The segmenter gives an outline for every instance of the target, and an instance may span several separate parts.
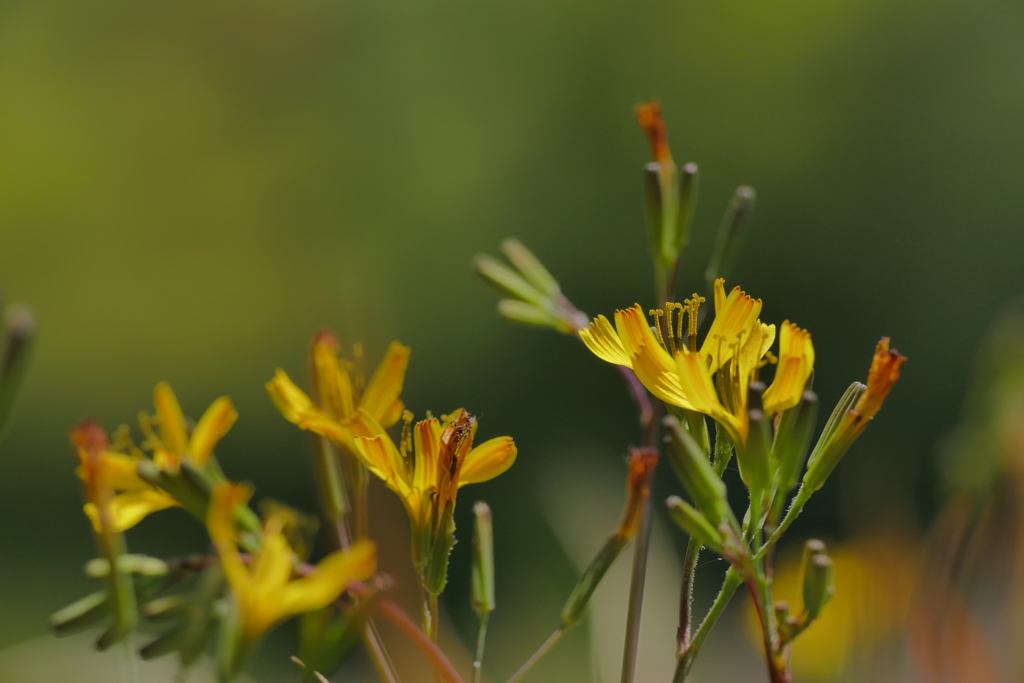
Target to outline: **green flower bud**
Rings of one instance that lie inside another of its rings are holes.
[[[666,445],[666,454],[673,469],[686,491],[697,507],[716,528],[723,522],[734,518],[728,505],[725,485],[715,473],[706,453],[674,417],[666,417],[663,421]]]
[[[822,610],[834,594],[835,590],[833,583],[833,567],[831,559],[827,556],[824,543],[817,540],[809,540],[805,546],[803,558],[803,596],[804,608],[808,620],[817,619]]]
[[[770,430],[769,421],[765,416],[762,397],[766,386],[760,382],[754,382],[749,385],[748,400],[748,434],[745,444],[737,444],[737,460],[741,477],[750,492],[752,501],[758,506],[763,505],[771,483],[771,472],[769,466],[770,440]]]
[[[671,496],[666,501],[670,515],[675,523],[681,528],[692,538],[698,541],[703,545],[721,554],[723,540],[721,535],[710,523],[704,515],[677,496]]]
[[[472,579],[471,602],[473,608],[481,617],[495,610],[495,581],[492,514],[488,505],[482,501],[476,503],[473,508],[475,519],[473,541],[473,551],[471,575]]]
[[[518,240],[510,238],[503,241],[501,245],[502,250],[508,259],[531,285],[549,297],[555,297],[561,294],[561,289],[559,284],[537,257]]]
[[[778,494],[784,495],[796,486],[807,455],[817,416],[818,398],[813,391],[804,391],[800,403],[781,414],[771,453],[771,461],[777,469]]]

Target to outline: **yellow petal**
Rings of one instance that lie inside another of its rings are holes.
[[[716,311],[714,320],[701,347],[701,352],[712,359],[710,371],[715,372],[732,356],[736,349],[736,344],[746,339],[756,322],[762,307],[761,299],[754,299],[736,286],[723,301],[721,306],[717,305],[722,298],[719,289],[719,282],[723,282],[722,289],[724,293],[724,281],[718,280],[716,284]]]
[[[616,328],[626,354],[632,360],[640,350],[646,347],[650,349],[649,353],[656,353],[655,349],[660,349],[663,354],[671,360],[668,354],[655,336],[639,304],[635,304],[632,308],[621,310],[615,312]]]
[[[321,412],[315,406],[307,394],[296,385],[283,370],[277,368],[274,378],[265,385],[267,390],[278,409],[287,420],[299,425],[303,420]]]
[[[464,459],[459,477],[459,487],[467,484],[485,482],[503,473],[511,467],[517,456],[517,449],[511,437],[506,436],[491,439],[473,448]]]
[[[617,332],[605,316],[601,315],[594,319],[590,326],[579,331],[580,337],[589,350],[603,360],[618,365],[631,366],[631,359],[625,350]]]
[[[140,460],[134,457],[119,453],[109,452],[103,452],[99,461],[99,466],[102,476],[105,485],[117,491],[123,491],[139,489],[148,489],[152,486],[140,478],[137,473],[138,464]]]
[[[252,490],[245,486],[224,482],[214,488],[207,518],[208,533],[218,553],[225,576],[232,591],[241,603],[252,602],[252,587],[249,573],[237,549],[235,534],[235,512],[237,507],[245,505],[252,496]]]
[[[684,352],[676,357],[681,385],[694,410],[709,415],[729,430],[734,439],[741,443],[745,441],[744,422],[730,413],[720,402],[703,354]]]
[[[415,426],[413,431],[415,455],[415,462],[413,478],[413,488],[424,492],[430,487],[436,485],[442,430],[440,422],[436,418],[418,422]]]
[[[396,400],[384,412],[379,421],[380,425],[392,425],[396,424],[405,412],[405,404],[400,400]]]
[[[319,391],[321,403],[336,417],[345,419],[352,415],[355,409],[352,384],[349,374],[340,364],[338,358],[339,343],[335,337],[328,333],[319,333],[316,338],[313,347],[313,361],[317,387]]]
[[[734,362],[738,363],[739,367],[740,386],[747,387],[764,354],[762,349],[766,349],[766,337],[774,338],[774,326],[769,326],[757,321],[744,341]]]
[[[217,399],[206,411],[196,426],[189,441],[189,454],[194,462],[202,466],[207,463],[216,445],[230,429],[238,417],[238,413],[231,401],[228,397],[224,396]]]
[[[662,400],[685,409],[692,409],[679,380],[676,363],[671,355],[660,345],[638,304],[629,309],[616,312],[616,323],[626,351],[631,354],[631,365],[640,382],[653,394]]]
[[[108,510],[111,527],[110,531],[117,533],[130,529],[151,513],[180,505],[177,501],[168,495],[154,488],[146,490],[139,490],[122,493],[114,497],[108,506]],[[94,506],[86,505],[86,513],[92,519],[94,527],[98,532],[99,516]]]
[[[406,467],[400,452],[389,436],[385,433],[372,438],[358,437],[354,438],[355,453],[361,462],[376,476],[383,480],[386,485],[398,494],[406,503],[412,498],[412,489],[411,484],[406,477]]]
[[[167,382],[161,382],[156,385],[154,392],[154,401],[160,420],[160,436],[164,446],[176,454],[184,454],[188,443],[187,430],[183,413],[179,403],[173,391]]]
[[[292,570],[294,554],[291,548],[280,529],[276,529],[272,532],[264,534],[260,547],[249,569],[252,590],[264,598],[271,599],[277,597],[277,593],[288,583]]]
[[[785,320],[782,326],[780,337],[780,356],[774,380],[764,395],[764,406],[766,414],[770,415],[792,407],[800,401],[806,383],[813,369],[814,351],[810,333]]]
[[[869,372],[866,391],[854,406],[854,410],[860,417],[870,419],[877,414],[892,388],[899,379],[902,365],[908,359],[894,349],[890,349],[890,338],[884,336],[877,345]],[[860,423],[866,426],[866,421]]]
[[[411,349],[394,340],[389,347],[383,359],[368,384],[360,401],[360,407],[364,409],[386,428],[392,426],[401,415],[400,410],[396,416],[393,406],[401,394]],[[395,421],[389,423],[383,418],[395,415]]]
[[[335,601],[351,584],[369,579],[377,570],[376,546],[372,541],[364,540],[353,544],[350,548],[332,553],[317,564],[315,573],[291,582],[283,589],[281,599],[281,618],[323,608]]]

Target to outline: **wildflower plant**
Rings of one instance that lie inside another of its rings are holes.
[[[158,383],[154,392],[155,411],[140,415],[141,441],[125,425],[109,433],[95,421],[85,420],[72,431],[85,507],[99,555],[86,564],[86,574],[101,583],[96,592],[54,614],[50,623],[58,635],[103,623],[98,649],[121,643],[129,652],[140,627],[159,633],[137,651],[143,659],[175,654],[183,675],[206,653],[215,654],[220,681],[230,681],[243,672],[269,631],[290,617],[301,620],[295,658],[304,681],[325,680],[360,642],[384,682],[399,678],[376,622],[386,618],[422,652],[439,681],[459,683],[464,679],[437,644],[439,602],[448,587],[450,553],[456,540],[455,511],[461,488],[495,479],[514,464],[519,451],[510,436],[477,437],[480,421],[464,408],[417,421],[402,399],[411,350],[395,340],[370,374],[360,344],[346,348],[328,331],[312,337],[308,391],[279,368],[265,387],[284,419],[311,434],[320,512],[315,517],[276,502],[250,506],[257,487],[230,479],[213,453],[240,417],[228,397],[217,398],[194,424],[168,384]],[[879,341],[865,384],[855,383],[843,395],[812,448],[819,401],[812,388],[816,355],[810,333],[791,321],[762,322],[762,300],[726,283],[753,208],[754,190],[739,187],[726,213],[705,279],[705,291],[677,301],[676,285],[681,255],[688,242],[698,183],[697,165],[675,166],[658,102],[638,106],[637,117],[651,145],[653,160],[645,169],[649,246],[655,278],[654,307],[635,305],[591,319],[574,305],[539,259],[515,239],[501,245],[508,263],[483,255],[474,262],[478,273],[504,295],[497,310],[511,320],[577,337],[594,356],[616,368],[635,401],[643,440],[627,448],[626,497],[620,518],[569,595],[549,639],[508,679],[527,677],[536,661],[585,616],[590,599],[611,566],[632,541],[633,561],[621,681],[633,681],[653,509],[651,491],[659,462],[668,462],[682,489],[666,501],[668,515],[689,537],[683,565],[674,682],[686,681],[697,654],[737,589],[745,585],[756,605],[769,678],[774,683],[790,681],[789,645],[819,617],[834,593],[832,562],[820,541],[808,541],[802,565],[803,609],[794,613],[773,598],[774,548],[881,407],[906,359]],[[388,594],[395,580],[380,571],[368,521],[371,476],[377,478],[402,502],[410,528],[409,557],[420,599],[413,619]],[[211,546],[193,555],[163,559],[128,553],[128,538],[145,516],[180,507],[207,530]],[[486,628],[496,609],[493,514],[486,502],[475,503],[470,603],[479,620],[471,680],[482,681]],[[692,613],[697,558],[705,549],[724,558],[730,566],[709,612],[698,622]],[[732,508],[723,475],[735,460],[750,505],[743,515]],[[317,517],[328,532],[332,545],[312,560]]]
[[[816,356],[810,332],[787,319],[778,324],[761,321],[762,301],[737,287],[725,287],[753,209],[755,194],[751,187],[738,187],[725,214],[705,276],[706,289],[680,301],[675,297],[679,263],[689,238],[699,176],[696,164],[675,165],[658,101],[637,106],[637,118],[651,146],[653,160],[645,167],[648,243],[655,277],[654,308],[636,304],[590,320],[565,297],[555,279],[522,244],[510,240],[503,245],[509,264],[485,256],[477,259],[477,273],[508,298],[499,301],[499,313],[509,319],[577,336],[596,357],[617,367],[636,403],[644,443],[630,455],[630,491],[635,477],[637,453],[668,460],[687,498],[675,495],[666,501],[670,518],[689,536],[683,564],[674,682],[686,681],[698,652],[739,586],[746,585],[758,613],[769,680],[775,683],[790,681],[789,644],[816,621],[833,594],[832,564],[821,542],[809,541],[802,570],[804,606],[795,614],[772,596],[774,549],[782,536],[880,409],[906,361],[884,337],[876,348],[865,385],[856,381],[841,398],[812,449],[819,399],[812,389]],[[637,527],[621,681],[634,680],[651,512],[648,501]],[[579,580],[556,631],[512,679],[520,679],[572,623],[625,543],[611,542],[602,548]],[[719,555],[730,564],[716,598],[703,620],[694,620],[692,601],[698,557],[706,549]],[[742,517],[731,508],[723,475],[734,458],[750,503]]]

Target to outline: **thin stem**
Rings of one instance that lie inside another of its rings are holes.
[[[427,633],[433,641],[437,642],[438,626],[438,596],[430,593],[428,604],[430,618],[431,630]]]
[[[359,475],[353,487],[354,491],[355,504],[354,508],[355,536],[356,540],[361,540],[368,537],[368,519],[369,515],[368,506],[368,487],[369,481],[365,468],[362,464],[358,464]]]
[[[400,629],[421,652],[427,657],[436,673],[447,683],[463,683],[456,669],[433,640],[428,637],[405,613],[397,604],[386,598],[382,598],[376,604],[376,610]]]
[[[123,683],[136,683],[138,680],[138,669],[131,634],[129,633],[122,642],[121,669],[121,679]]]
[[[476,650],[473,666],[473,683],[480,683],[482,679],[482,662],[486,638],[486,634],[489,617],[489,612],[482,612],[479,616]]]
[[[507,683],[514,683],[520,679],[539,661],[542,656],[548,652],[551,648],[561,637],[564,632],[564,627],[559,626],[551,635],[517,671],[508,679]]]
[[[692,604],[696,570],[702,546],[700,542],[691,537],[688,543],[684,561],[680,600],[680,616],[677,634],[678,656],[682,656],[686,651],[690,639],[692,620]]]
[[[631,683],[634,679],[639,640],[640,624],[650,542],[653,511],[652,497],[648,496],[644,504],[643,516],[636,538],[631,577],[626,630],[621,678],[622,683]]]
[[[804,507],[812,494],[802,485],[778,527],[772,533],[768,540],[757,550],[752,559],[757,560],[764,556],[768,549],[774,546],[782,537],[796,518],[800,515]]]
[[[742,584],[742,579],[736,568],[730,567],[725,576],[721,589],[713,602],[709,611],[695,632],[693,637],[686,650],[679,659],[672,683],[684,683],[689,673],[697,654],[738,588]]]
[[[387,683],[398,683],[397,673],[395,672],[391,661],[383,647],[381,639],[372,619],[368,619],[362,637],[368,653],[380,678]]]

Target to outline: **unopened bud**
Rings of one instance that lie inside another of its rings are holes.
[[[749,223],[754,207],[756,196],[754,189],[748,186],[740,186],[736,190],[730,202],[722,223],[719,229],[714,253],[705,274],[706,281],[710,284],[719,278],[727,278],[732,268],[741,243],[745,227]]]
[[[670,496],[666,502],[671,518],[681,528],[692,538],[714,551],[721,553],[723,540],[721,535],[710,523],[704,515],[677,496]]]
[[[691,224],[696,205],[699,174],[698,167],[695,163],[687,163],[682,168],[679,184],[679,193],[677,222],[675,238],[675,252],[677,256],[687,244]]]
[[[731,520],[733,516],[728,504],[725,484],[715,473],[705,452],[674,417],[666,417],[663,421],[666,445],[666,452],[673,469],[684,488],[697,507],[716,528],[725,520]]]
[[[805,546],[803,558],[803,595],[804,609],[809,620],[815,620],[834,594],[835,590],[833,583],[833,567],[831,559],[827,556],[824,544],[820,541],[810,539]]]
[[[768,491],[771,481],[771,472],[769,466],[770,442],[770,427],[763,408],[763,394],[766,386],[760,382],[754,382],[749,385],[748,400],[748,432],[746,443],[737,444],[736,456],[741,478],[751,493],[751,498],[757,506],[763,504],[763,497]]]
[[[805,391],[799,403],[781,414],[771,453],[771,461],[777,469],[778,493],[784,495],[789,492],[797,483],[807,455],[817,416],[818,400],[817,395],[811,391]]]
[[[488,505],[482,501],[476,503],[473,508],[475,517],[473,541],[471,596],[472,608],[481,616],[488,614],[495,609],[495,580],[492,513]]]

